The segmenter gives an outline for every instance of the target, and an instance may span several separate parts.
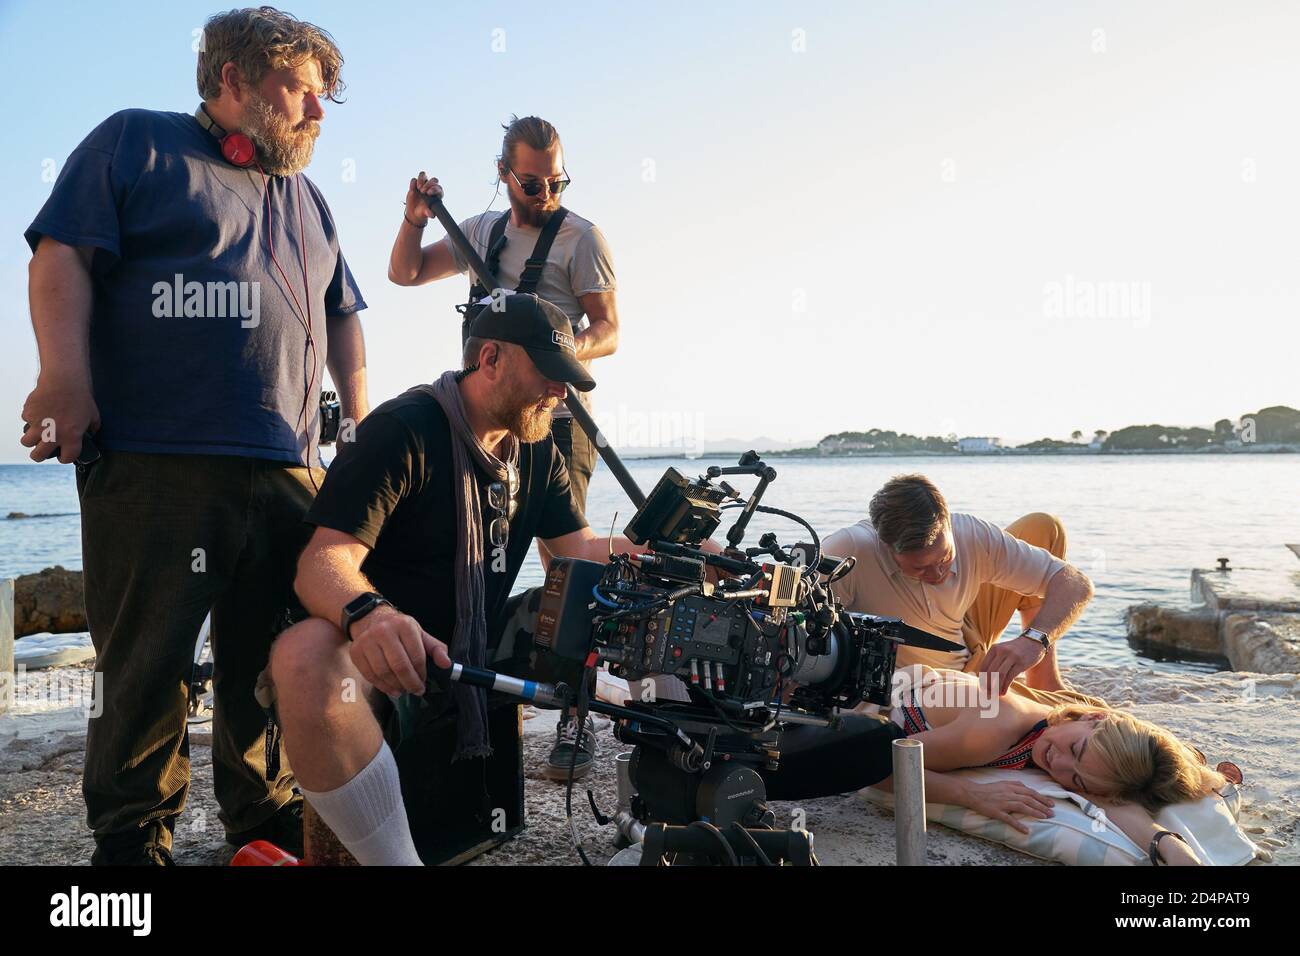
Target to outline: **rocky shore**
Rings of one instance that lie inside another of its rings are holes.
[[[61,633],[87,631],[81,573],[56,566],[31,574],[21,575],[14,579],[14,636],[19,637],[42,632]]]
[[[1232,672],[1171,675],[1133,667],[1075,666],[1065,672],[1073,685],[1171,729],[1203,750],[1212,762],[1228,759],[1241,766],[1245,774],[1243,823],[1255,841],[1285,844],[1271,849],[1274,864],[1300,864],[1296,833],[1300,817],[1300,769],[1295,741],[1300,740],[1300,675],[1269,675]],[[92,850],[81,792],[86,720],[84,708],[49,704],[51,685],[91,681],[91,664],[31,672],[20,679],[14,711],[0,718],[0,864],[86,864]],[[554,740],[554,712],[537,712],[525,722],[526,830],[510,842],[477,859],[472,865],[567,865],[579,863],[565,818],[563,787],[542,778],[541,767]],[[893,816],[852,793],[793,804],[774,803],[779,822],[789,824],[797,809],[804,814],[823,865],[889,865],[895,861]],[[210,735],[201,723],[191,730],[192,785],[188,804],[176,830],[175,853],[180,865],[225,865],[234,851],[225,845],[212,790]],[[595,770],[575,797],[578,830],[591,861],[600,864],[613,856],[612,829],[597,827],[586,806],[585,787],[592,787],[599,805],[608,811],[617,797],[614,756],[623,747],[604,729]],[[931,865],[1038,865],[1042,861],[935,824],[929,831],[927,854]]]
[[[1192,572],[1196,604],[1186,609],[1138,606],[1129,615],[1129,639],[1145,649],[1220,661],[1227,669],[1214,673],[1164,673],[1140,666],[1073,666],[1065,669],[1067,680],[1080,689],[1171,730],[1206,754],[1211,764],[1230,759],[1245,771],[1243,824],[1273,863],[1300,864],[1296,835],[1300,815],[1300,566]],[[20,673],[3,688],[9,707],[0,706],[0,864],[87,864],[92,848],[80,784],[94,661]],[[578,864],[565,814],[563,787],[544,779],[540,770],[554,740],[555,713],[525,708],[526,831],[472,865]],[[790,824],[798,811],[815,837],[816,851],[823,863],[885,865],[895,862],[893,815],[852,793],[794,804],[774,803],[778,824]],[[213,796],[209,724],[190,726],[192,783],[188,804],[176,830],[176,862],[191,865],[225,865],[234,851],[226,843]],[[32,576],[13,592],[14,630],[42,623],[42,630],[82,630],[80,575],[56,567]],[[590,785],[601,808],[611,809],[616,799],[615,754],[624,748],[604,729],[594,771],[575,795],[578,832],[593,863],[606,862],[614,853],[612,828],[597,827],[586,805],[585,790]],[[1037,864],[1042,862],[996,844],[934,825],[927,840],[931,864]],[[0,630],[9,623],[0,613]]]

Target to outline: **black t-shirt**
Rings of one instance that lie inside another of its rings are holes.
[[[458,515],[453,479],[450,423],[438,402],[424,391],[411,390],[377,407],[358,425],[353,441],[342,443],[305,521],[351,534],[372,549],[361,569],[378,590],[400,610],[412,616],[434,637],[450,644],[456,617],[453,561]],[[540,442],[521,444],[518,493],[513,504],[504,568],[494,567],[491,543],[486,540],[489,524],[497,513],[488,506],[488,478],[476,469],[483,507],[485,610],[489,631],[501,612],[534,537],[549,539],[582,529],[587,523],[571,500],[569,476],[564,461],[549,436]]]

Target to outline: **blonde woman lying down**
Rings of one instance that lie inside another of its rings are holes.
[[[1045,819],[1053,814],[1051,799],[1018,782],[978,784],[944,772],[966,768],[1039,769],[1051,776],[1059,785],[1103,807],[1112,822],[1144,849],[1163,831],[1150,816],[1166,805],[1199,799],[1226,786],[1225,776],[1205,766],[1203,758],[1167,731],[1115,709],[1074,705],[1052,707],[1013,693],[995,697],[983,691],[976,675],[915,665],[897,671],[890,720],[924,745],[926,800],[963,806],[1028,833],[1023,817]],[[1170,865],[1197,865],[1196,857],[1175,834],[1156,843],[1159,860]],[[892,790],[892,778],[880,783],[882,789]]]

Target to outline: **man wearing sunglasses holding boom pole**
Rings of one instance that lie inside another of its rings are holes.
[[[510,210],[487,212],[459,223],[462,230],[506,290],[531,293],[559,307],[572,326],[578,360],[590,371],[592,361],[616,352],[619,330],[612,257],[603,235],[593,223],[564,208],[559,201],[569,182],[558,132],[546,120],[530,116],[512,119],[505,129],[501,155],[497,159],[497,175],[507,188]],[[423,232],[431,215],[425,198],[443,196],[437,179],[421,173],[409,183],[404,214],[390,258],[389,279],[400,286],[420,285],[468,272],[468,263],[447,237],[422,247]],[[585,512],[587,487],[596,462],[596,450],[562,402],[555,408],[552,435],[569,469],[573,497],[578,508]],[[471,291],[471,303],[495,293],[475,283]]]
[[[459,226],[506,291],[534,294],[559,308],[570,322],[578,361],[589,371],[592,361],[617,351],[619,330],[612,257],[603,235],[594,224],[560,205],[560,196],[570,183],[556,127],[539,117],[511,117],[496,164],[498,179],[506,185],[510,209],[484,213],[461,222]],[[427,198],[443,196],[438,180],[421,173],[409,183],[404,212],[390,258],[389,279],[400,286],[420,285],[468,272],[468,263],[448,237],[422,247],[423,232],[431,216]],[[579,513],[585,514],[588,484],[596,463],[597,450],[561,400],[553,411],[552,438],[568,470],[573,501]],[[556,780],[566,777],[575,746],[579,751],[577,778],[586,774],[597,752],[593,721],[578,729],[567,716],[558,724],[557,742],[543,773]],[[469,306],[492,296],[494,311],[502,308],[502,294],[474,282],[470,291]],[[537,540],[543,564],[550,558],[545,542]],[[583,394],[584,405],[591,411],[589,399]],[[477,310],[465,308],[466,318]],[[462,342],[468,335],[462,324]]]

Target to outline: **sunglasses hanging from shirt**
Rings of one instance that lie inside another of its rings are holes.
[[[520,479],[519,472],[513,464],[507,462],[508,474],[508,482],[496,481],[489,484],[487,490],[488,506],[497,513],[489,525],[488,542],[495,548],[503,548],[507,546],[509,538],[509,520],[514,516],[520,487]]]

